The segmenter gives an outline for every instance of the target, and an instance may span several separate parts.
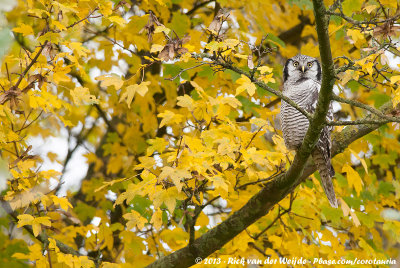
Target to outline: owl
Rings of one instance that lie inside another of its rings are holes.
[[[322,76],[320,63],[317,59],[304,55],[298,55],[286,61],[283,72],[283,95],[289,98],[306,111],[312,114],[316,109],[317,102],[321,84],[321,76]],[[338,204],[333,187],[332,178],[335,172],[331,164],[331,136],[332,126],[325,126],[322,131],[312,154],[313,159],[319,171],[323,188],[332,207],[338,208]],[[309,126],[309,121],[303,114],[289,104],[282,100],[280,113],[282,130],[286,147],[290,150],[299,150]],[[331,104],[327,116],[329,120],[333,120],[333,113]]]

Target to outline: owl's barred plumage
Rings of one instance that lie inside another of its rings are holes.
[[[284,86],[283,89],[283,94],[309,113],[314,113],[316,108],[319,93],[321,85],[321,69],[320,64],[317,59],[303,55],[297,55],[286,62],[283,73]],[[312,154],[313,159],[319,171],[323,188],[332,207],[338,207],[338,205],[332,182],[332,178],[335,173],[331,163],[331,136],[332,126],[325,126],[322,131],[321,134]],[[309,126],[309,121],[303,114],[289,104],[282,100],[280,113],[283,136],[287,148],[291,150],[299,150]],[[333,120],[333,115],[332,106],[330,106],[327,116],[329,120]]]

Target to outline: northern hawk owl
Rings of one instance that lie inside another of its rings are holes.
[[[316,107],[321,84],[321,68],[318,59],[303,55],[298,55],[286,61],[283,72],[283,79],[284,83],[283,90],[283,95],[289,98],[302,108],[310,113],[314,113]],[[312,154],[313,159],[319,171],[323,188],[332,207],[338,207],[338,205],[332,182],[332,178],[335,172],[331,164],[331,136],[332,126],[325,126],[322,131]],[[282,100],[280,113],[283,136],[286,146],[289,150],[299,150],[309,126],[309,122],[306,116],[305,116],[294,107]],[[327,117],[331,121],[333,118],[332,106],[330,106]]]

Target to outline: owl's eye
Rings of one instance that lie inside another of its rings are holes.
[[[294,67],[298,67],[299,63],[298,62],[294,62],[293,65]]]
[[[308,64],[307,62],[307,67],[310,68],[313,66],[313,62],[309,62]]]

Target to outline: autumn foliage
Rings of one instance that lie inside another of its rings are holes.
[[[380,259],[395,259],[399,257],[400,229],[400,147],[399,143],[400,113],[399,31],[400,7],[396,1],[326,0],[251,1],[227,0],[156,0],[134,1],[102,0],[19,0],[3,11],[0,47],[1,52],[0,95],[0,177],[2,184],[0,219],[0,267],[145,267],[182,267],[195,264],[195,257],[263,259],[269,258]],[[328,91],[334,94],[320,98],[334,101],[335,121],[314,123],[334,125],[334,185],[340,204],[340,209],[331,208],[325,196],[313,164],[285,147],[278,117],[281,97],[282,69],[286,59],[299,53],[321,59]],[[42,155],[37,140],[50,141],[54,136],[67,140],[67,153],[56,147]],[[67,170],[75,169],[76,155],[83,155],[89,169],[79,171],[81,178],[68,176]],[[73,180],[74,187],[67,189],[63,185]]]

